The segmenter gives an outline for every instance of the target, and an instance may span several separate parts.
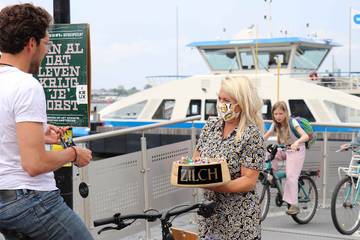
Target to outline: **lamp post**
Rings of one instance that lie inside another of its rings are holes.
[[[277,88],[276,97],[277,101],[281,100],[280,99],[280,73],[281,65],[283,61],[282,56],[281,58],[278,54],[278,56],[275,56],[274,58],[277,64],[277,86],[276,90]]]
[[[53,11],[54,23],[64,24],[69,23],[70,23],[70,0],[53,0]]]
[[[73,168],[72,164],[70,165],[65,165],[54,172],[57,187],[60,189],[61,195],[64,199],[65,203],[73,210]],[[53,0],[53,15],[55,24],[70,24],[70,0]]]

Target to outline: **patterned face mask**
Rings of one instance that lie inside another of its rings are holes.
[[[239,112],[235,112],[234,110],[236,105],[238,105],[239,104],[225,103],[218,102],[217,104],[217,108],[218,116],[222,118],[225,121],[229,121],[239,117]]]

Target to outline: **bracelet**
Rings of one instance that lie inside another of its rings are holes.
[[[73,149],[75,153],[75,157],[73,161],[70,161],[74,163],[75,163],[77,159],[77,151],[75,147],[73,146],[71,146],[69,147]]]

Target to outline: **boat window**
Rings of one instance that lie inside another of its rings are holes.
[[[190,102],[187,112],[187,113],[186,117],[200,115],[201,113],[201,100],[196,99],[192,99]]]
[[[103,118],[116,119],[134,119],[138,118],[139,115],[143,109],[147,101],[141,101],[141,102],[134,104],[130,105],[115,111],[107,114],[104,114]]]
[[[235,49],[204,49],[203,52],[206,58],[209,65],[211,66],[212,70],[227,70],[225,71],[233,70],[237,70],[239,69],[239,65],[237,61]]]
[[[216,107],[217,101],[216,99],[208,99],[206,100],[205,101],[205,119],[206,121],[209,117],[213,116],[217,116],[217,111]]]
[[[264,120],[272,120],[272,114],[271,110],[272,106],[271,105],[271,101],[269,99],[265,99],[263,100],[262,115]]]
[[[264,69],[275,68],[277,67],[277,63],[275,59],[276,58],[282,59],[281,60],[281,66],[282,68],[286,68],[288,64],[291,51],[291,49],[278,50],[277,48],[276,50],[270,49],[259,49],[258,52],[258,61],[259,69]]]
[[[239,52],[240,58],[242,69],[247,70],[247,69],[252,70],[250,69],[255,69],[254,61],[252,54],[253,53],[249,50],[240,50],[240,54]]]
[[[311,122],[315,122],[315,119],[313,115],[304,101],[305,100],[299,99],[295,99],[293,100],[289,100],[289,104],[291,115],[291,116],[296,117],[301,117],[305,118]]]
[[[326,55],[329,50],[327,49],[304,47],[305,46],[302,46],[298,47],[295,54],[294,63],[294,68],[297,69],[317,69]]]
[[[153,116],[152,119],[163,119],[167,120],[171,119],[171,117],[175,104],[175,100],[173,99],[164,99],[161,103],[160,105]]]
[[[354,123],[360,123],[360,110],[359,110],[349,107],[339,104],[335,103],[325,100],[324,102],[329,111],[333,116],[338,118],[340,122],[347,123],[351,122]]]

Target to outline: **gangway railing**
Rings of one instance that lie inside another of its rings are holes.
[[[148,176],[150,170],[147,165],[147,144],[145,135],[145,131],[156,128],[168,126],[178,123],[187,122],[192,122],[191,133],[191,141],[190,145],[192,150],[194,149],[196,141],[196,129],[194,126],[194,121],[202,119],[200,115],[186,118],[150,124],[136,127],[132,127],[124,129],[110,131],[108,132],[98,133],[86,136],[74,138],[74,142],[78,144],[86,143],[86,142],[108,138],[114,137],[118,136],[132,133],[140,131],[142,136],[140,140],[141,148],[141,171],[139,171],[143,174],[144,194],[144,210],[149,209],[150,207]],[[86,219],[84,220],[88,226],[91,226],[91,219],[86,213],[90,211],[90,204],[88,199],[84,201],[84,214]],[[79,169],[79,174],[81,177],[81,181],[88,182],[88,176],[87,167]],[[145,231],[146,239],[151,239],[150,226],[147,221],[145,224]],[[194,197],[193,201],[196,202],[198,194],[195,188],[192,196]]]
[[[123,135],[135,132],[141,131],[145,131],[151,129],[167,126],[172,125],[177,123],[188,122],[199,120],[201,119],[201,115],[196,115],[198,116],[194,116],[186,118],[181,119],[171,120],[165,122],[161,122],[134,127],[106,132],[93,134],[91,135],[73,138],[75,143],[80,143],[107,138]]]
[[[312,77],[307,73],[290,73],[281,74],[281,76],[287,75],[295,78],[301,80],[309,82],[320,86],[329,87],[329,88],[339,90],[346,91],[350,93],[356,92],[356,90],[360,91],[360,73],[358,72],[354,72],[350,74],[346,73],[317,73],[319,74],[315,76],[317,77]]]

